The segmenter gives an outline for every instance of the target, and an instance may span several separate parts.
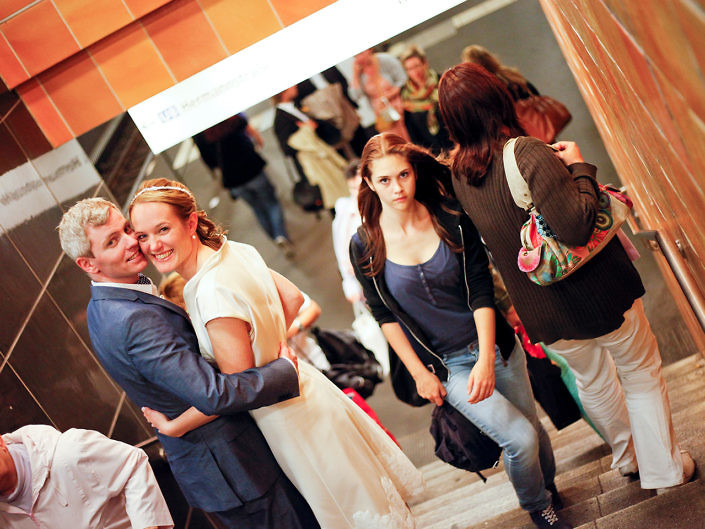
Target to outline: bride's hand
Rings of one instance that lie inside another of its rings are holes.
[[[147,407],[142,407],[141,410],[144,416],[149,423],[162,434],[169,436],[173,436],[170,426],[170,421],[167,416],[160,412]]]

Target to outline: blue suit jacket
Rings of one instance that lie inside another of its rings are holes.
[[[99,286],[93,286],[87,312],[89,330],[94,349],[101,363],[136,405],[150,407],[174,418],[193,405],[205,414],[229,414],[192,431],[179,439],[158,435],[165,449],[173,474],[190,504],[209,512],[229,510],[261,497],[269,488],[281,472],[263,436],[246,410],[268,405],[297,396],[299,391],[298,380],[295,370],[287,360],[280,359],[265,366],[231,375],[220,374],[200,356],[196,337],[186,313],[179,307],[158,297],[129,289]]]

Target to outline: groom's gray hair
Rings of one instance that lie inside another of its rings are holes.
[[[58,227],[61,246],[64,252],[74,261],[79,257],[92,257],[89,240],[86,233],[86,226],[102,226],[107,222],[111,207],[120,213],[116,205],[105,199],[97,197],[80,200],[65,212]]]

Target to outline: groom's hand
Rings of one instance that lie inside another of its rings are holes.
[[[299,374],[298,363],[298,358],[292,349],[288,347],[287,343],[284,341],[280,343],[279,358],[285,358],[291,361],[296,369],[297,375]]]

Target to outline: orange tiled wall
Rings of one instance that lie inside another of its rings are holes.
[[[635,207],[642,229],[662,230],[673,240],[680,240],[684,247],[684,261],[701,289],[705,293],[705,119],[705,5],[689,0],[539,0],[598,127],[612,160],[635,203]],[[692,317],[664,260],[659,261],[667,281],[680,303],[687,321],[702,347],[702,334]]]
[[[0,5],[0,76],[8,87],[16,89],[51,144],[57,146],[109,119],[122,111],[330,4],[336,0],[141,0],[1,0]]]

